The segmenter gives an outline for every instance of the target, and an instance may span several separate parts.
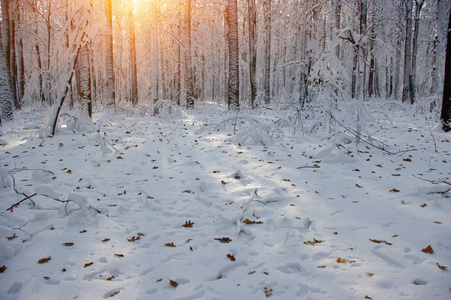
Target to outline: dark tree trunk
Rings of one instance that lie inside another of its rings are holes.
[[[441,121],[443,126],[443,130],[447,132],[451,131],[451,8],[450,10],[450,17],[448,26],[447,41],[446,57],[445,68],[445,73],[444,86],[442,106],[441,117]]]

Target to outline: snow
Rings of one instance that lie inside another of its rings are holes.
[[[324,120],[328,114],[317,114],[302,121],[303,127],[315,129],[293,135],[297,112],[263,109],[231,116],[214,105],[196,103],[196,109],[152,117],[130,111],[97,113],[94,117],[95,125],[61,130],[53,138],[42,134],[42,127],[30,124],[30,112],[19,112],[13,121],[4,124],[2,139],[7,142],[0,153],[0,269],[0,299],[119,299],[254,299],[267,297],[273,299],[445,299],[451,298],[451,271],[438,268],[451,267],[451,194],[450,189],[451,135],[439,130],[418,111],[399,105],[393,108],[375,103],[367,111],[381,111],[371,115],[362,131],[373,140],[382,141],[396,156],[363,143],[355,144],[355,138],[336,124],[334,134]],[[334,116],[350,128],[355,127],[350,108]],[[11,212],[6,209],[34,193],[38,194],[14,207]],[[430,245],[435,253],[423,252]],[[13,188],[11,174],[15,180],[16,193]]]

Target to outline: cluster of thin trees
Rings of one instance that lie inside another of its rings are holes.
[[[331,101],[354,98],[364,101],[374,98],[384,98],[413,103],[427,97],[432,105],[439,104],[443,89],[447,29],[451,0],[1,0],[2,19],[1,23],[0,88],[1,117],[5,120],[11,118],[14,109],[37,104],[60,107],[64,105],[81,107],[90,115],[94,106],[154,105],[165,99],[191,108],[196,101],[214,101],[227,103],[230,109],[237,109],[242,105],[253,107],[285,102],[302,106],[322,97]]]

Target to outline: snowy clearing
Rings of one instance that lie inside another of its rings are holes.
[[[44,136],[36,113],[20,111],[13,122],[4,124],[0,157],[0,299],[242,299],[451,299],[451,206],[451,134],[430,129],[423,114],[411,119],[403,109],[375,111],[366,122],[366,133],[398,154],[392,155],[363,143],[355,144],[352,137],[336,124],[326,124],[312,117],[300,125],[296,120],[296,113],[262,109],[248,114],[230,115],[215,105],[158,117],[126,113],[101,112],[94,116],[96,129],[91,132],[62,132],[51,138]],[[328,139],[322,138],[319,126],[326,132],[331,125],[337,133]],[[352,128],[352,120],[343,121]],[[18,206],[13,205],[30,196]]]

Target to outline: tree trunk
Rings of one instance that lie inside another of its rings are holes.
[[[401,44],[399,40],[396,43],[395,58],[394,77],[394,89],[393,96],[394,100],[398,100],[399,99],[400,85],[401,55]]]
[[[16,90],[15,85],[13,80],[14,78],[12,72],[11,57],[16,57],[13,50],[11,41],[10,10],[10,6],[11,0],[1,0],[2,20],[1,25],[2,35],[3,55],[6,71],[4,75],[6,77],[6,81],[9,86],[9,90],[11,91],[10,96],[6,95],[4,97],[11,97],[11,103],[16,103]],[[6,115],[2,116],[4,120],[13,119],[12,108],[10,113],[5,111]]]
[[[256,98],[257,89],[256,74],[257,55],[256,42],[257,39],[256,34],[256,11],[255,0],[248,0],[248,9],[249,31],[249,73],[250,77],[251,99],[251,105],[253,109]]]
[[[192,65],[191,44],[191,0],[185,0],[185,22],[184,26],[185,30],[184,48],[185,68],[185,78],[186,100],[186,105],[188,109],[194,107],[194,103],[195,99],[194,94],[194,81]]]
[[[129,44],[130,50],[130,61],[131,83],[131,102],[134,107],[138,104],[138,93],[137,72],[136,51],[136,47],[135,26],[133,16],[133,11],[131,8],[129,13],[130,17],[130,36],[129,40],[130,46]]]
[[[158,37],[158,6],[156,1],[154,1],[152,11],[153,9],[152,24],[151,38],[152,74],[152,99],[155,104],[159,98],[159,82],[158,78],[159,74],[159,60]]]
[[[263,85],[264,89],[264,101],[266,105],[269,105],[271,101],[271,88],[270,84],[271,76],[271,0],[265,0],[264,5],[265,42],[265,47],[264,45],[265,50],[264,67]]]
[[[92,118],[92,102],[91,83],[90,60],[88,45],[86,44],[80,48],[79,59],[79,85],[80,89],[79,92],[80,98],[84,113],[87,112],[90,118]]]
[[[238,27],[237,0],[228,0],[228,36],[229,58],[229,71],[228,94],[228,105],[229,109],[234,110],[238,110],[240,106],[239,97],[239,50]]]
[[[332,10],[334,21],[333,19],[334,24],[334,28],[332,28],[336,31],[340,30],[341,14],[341,0],[332,0]],[[340,46],[338,43],[335,49],[335,56],[338,58],[340,58]],[[332,35],[334,36],[333,37],[337,36],[337,33],[336,33]]]
[[[410,98],[410,93],[412,70],[412,52],[411,48],[412,38],[412,18],[413,0],[408,0],[406,10],[407,10],[406,19],[406,27],[405,44],[404,67],[403,85],[402,102],[407,102]]]
[[[106,77],[105,88],[105,93],[106,101],[107,105],[115,105],[115,80],[114,67],[113,44],[113,34],[112,11],[112,0],[105,0],[105,9],[106,25],[105,48],[105,73]]]
[[[444,83],[443,98],[442,104],[441,117],[442,127],[445,132],[451,131],[451,8],[450,11],[450,15],[448,27],[447,40],[446,58],[445,67],[445,74]]]
[[[410,96],[410,101],[412,105],[415,101],[416,95],[416,77],[417,61],[418,43],[418,39],[420,23],[420,13],[423,6],[424,2],[423,0],[416,0],[415,18],[413,43],[412,48],[412,73],[410,85],[411,85]]]
[[[10,82],[8,79],[8,71],[6,61],[3,52],[3,48],[0,42],[0,126],[1,124],[1,120],[13,120],[13,101],[14,101]]]

